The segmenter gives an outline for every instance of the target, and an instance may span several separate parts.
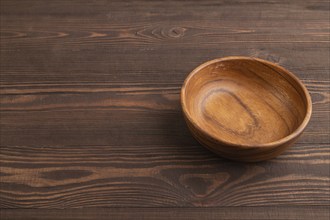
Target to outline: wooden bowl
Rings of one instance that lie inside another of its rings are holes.
[[[296,76],[282,67],[264,60],[246,57],[226,57],[207,62],[194,69],[185,80],[181,92],[181,102],[184,115],[188,126],[194,137],[205,147],[221,156],[234,160],[251,162],[272,159],[281,153],[296,140],[303,131],[310,119],[312,111],[312,107],[310,95],[305,87]]]

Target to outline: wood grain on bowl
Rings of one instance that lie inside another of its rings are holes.
[[[283,68],[264,60],[245,57],[230,57],[213,60],[203,64],[194,70],[187,78],[182,88],[182,106],[188,126],[197,140],[210,149],[228,158],[246,161],[256,161],[269,159],[278,155],[299,136],[309,121],[311,114],[311,100],[309,94],[304,86],[294,75]]]

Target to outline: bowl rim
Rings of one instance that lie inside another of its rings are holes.
[[[309,93],[307,89],[300,79],[288,70],[272,62],[258,58],[253,57],[241,56],[226,56],[228,57],[217,58],[203,63],[191,71],[186,78],[181,89],[181,106],[184,114],[187,119],[196,129],[204,135],[214,140],[223,144],[243,149],[248,148],[256,148],[260,147],[267,148],[273,148],[279,146],[297,138],[305,129],[311,117],[312,113],[312,101]],[[299,85],[303,92],[306,100],[306,113],[305,117],[302,122],[295,131],[288,135],[278,140],[272,142],[259,144],[240,144],[223,140],[216,135],[214,135],[205,130],[200,127],[189,113],[185,101],[186,94],[185,96],[186,87],[192,77],[202,69],[214,63],[215,63],[228,60],[251,60],[267,64],[278,68],[292,79]]]

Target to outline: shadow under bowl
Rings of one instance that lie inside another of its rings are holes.
[[[193,135],[204,146],[223,157],[241,161],[260,161],[270,159],[280,154],[298,138],[310,120],[312,109],[311,98],[306,88],[295,75],[275,64],[261,59],[245,57],[226,57],[207,62],[194,69],[186,79],[181,91],[181,102],[183,111],[187,124]]]

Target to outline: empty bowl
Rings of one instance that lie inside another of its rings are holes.
[[[227,57],[206,62],[195,69],[189,74],[184,83],[181,92],[181,102],[183,111],[188,127],[196,139],[207,148],[219,155],[230,159],[249,162],[267,160],[275,157],[281,153],[294,142],[303,131],[310,120],[312,109],[311,98],[306,88],[296,76],[287,70],[271,62],[255,58],[243,57]]]

